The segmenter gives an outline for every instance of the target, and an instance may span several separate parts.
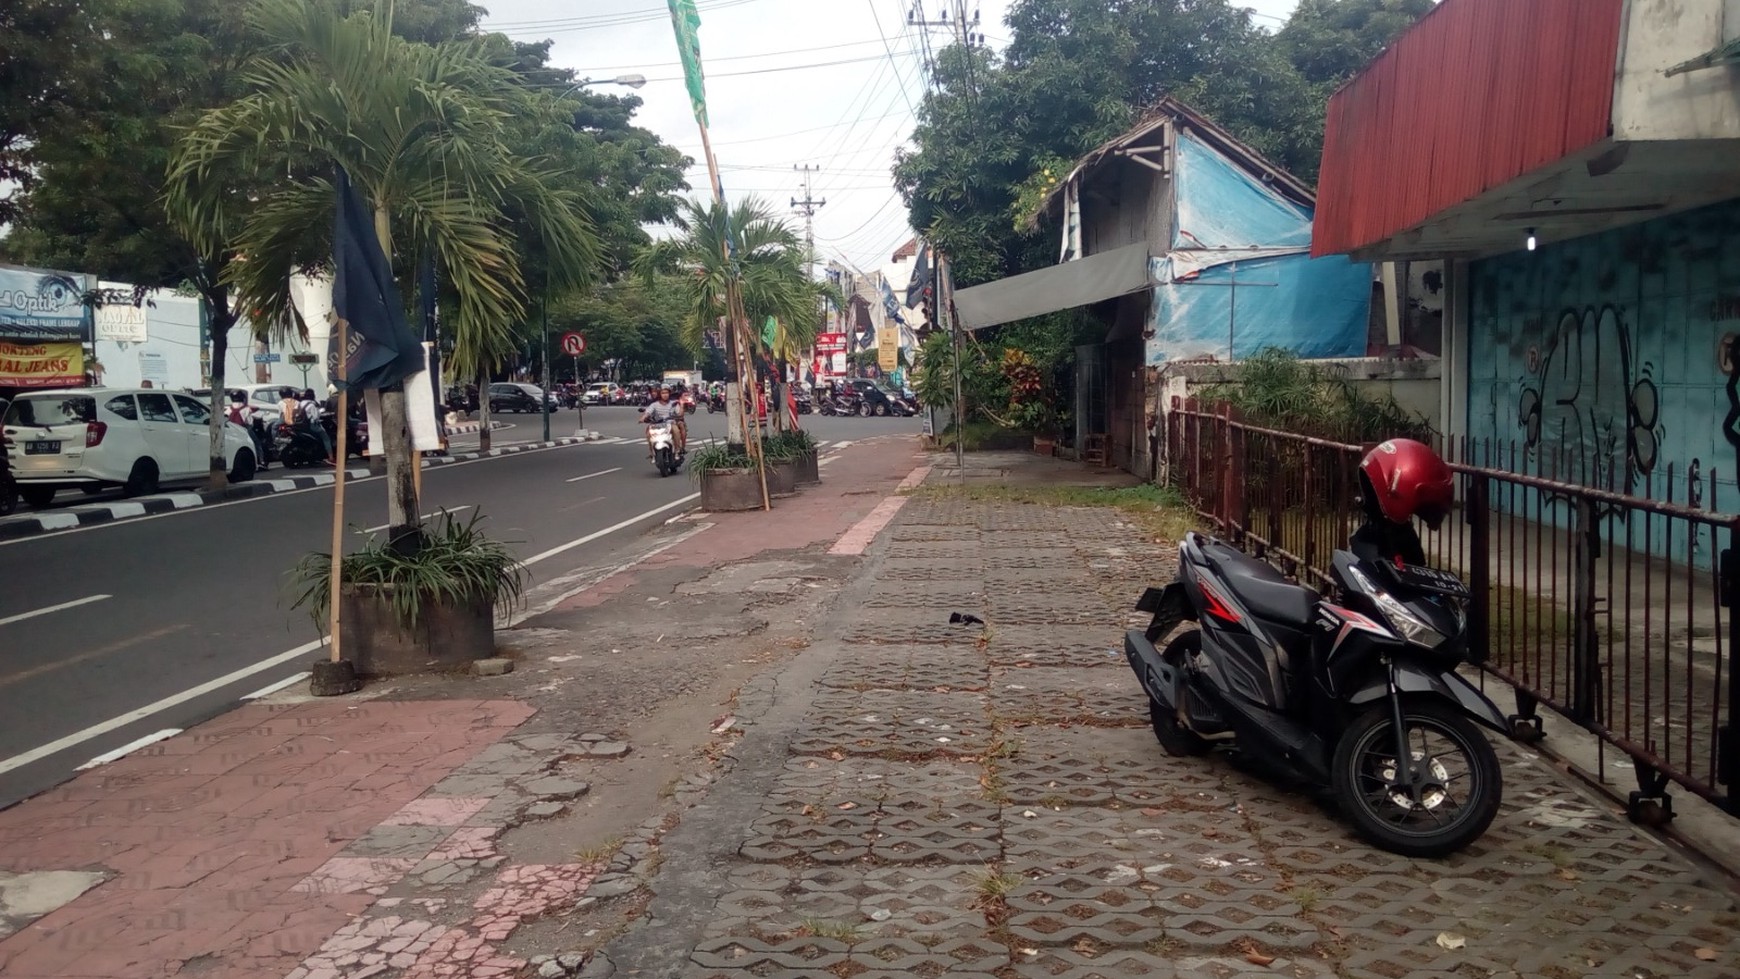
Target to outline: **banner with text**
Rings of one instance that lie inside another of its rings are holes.
[[[17,342],[85,341],[89,337],[90,309],[84,303],[84,291],[79,277],[68,273],[0,265],[0,339]]]
[[[36,344],[23,344],[0,341],[0,387],[45,388],[84,385],[84,362],[82,345],[77,342],[59,342]]]

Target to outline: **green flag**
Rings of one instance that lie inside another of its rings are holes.
[[[766,320],[762,333],[762,337],[763,345],[770,350],[773,348],[777,335],[777,321],[775,317],[769,316]]]
[[[704,84],[698,35],[700,19],[693,0],[668,0],[679,52],[694,113],[698,123],[705,128],[708,124]]]

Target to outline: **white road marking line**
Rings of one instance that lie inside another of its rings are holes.
[[[445,512],[451,514],[471,509],[474,505],[463,505],[455,507],[443,508]],[[384,530],[391,526],[389,523],[364,529],[361,533],[370,534]],[[422,515],[420,520],[427,521],[440,516],[443,510],[438,510],[431,513]]]
[[[318,650],[328,643],[322,638],[232,672],[39,746],[31,750],[0,761],[0,775],[52,756],[62,751],[210,693],[236,682]]]
[[[304,671],[245,695],[239,698],[244,701],[250,701],[264,698],[306,679],[311,675],[308,671]]]
[[[847,448],[855,443],[851,440],[844,440],[835,443],[833,447],[836,451]]]
[[[0,619],[0,626],[6,625],[36,617],[105,600],[113,596],[105,594],[99,594],[15,615]]]
[[[48,538],[100,530],[116,526],[129,525],[196,512],[208,511],[231,506],[242,505],[318,491],[325,488],[318,486],[296,488],[286,479],[289,490],[240,499],[194,506],[160,514],[152,514],[124,521],[80,525],[77,515],[64,511],[58,511],[29,515],[40,521],[46,532],[0,541],[0,547],[27,543]],[[488,460],[470,458],[429,468],[430,472],[439,472]],[[526,455],[572,447],[583,443],[572,443],[565,445],[550,446],[528,451]],[[346,480],[348,485],[384,479],[384,474]],[[180,494],[196,501],[200,498],[195,494]]]
[[[551,580],[538,587],[528,598],[526,605],[509,619],[504,627],[511,628],[532,617],[549,612],[564,602],[641,563],[682,543],[714,525],[703,523],[629,560],[601,572],[597,569],[585,569]],[[535,605],[530,603],[538,594],[556,591],[554,596]],[[569,587],[577,581],[584,582],[575,587]]]
[[[617,467],[611,469],[571,478],[565,481],[571,483],[590,479],[599,476],[606,475],[621,471],[622,467]]]
[[[134,741],[93,758],[82,765],[78,766],[74,771],[84,771],[116,761],[137,750],[182,733],[183,729],[173,728],[159,731],[142,737]]]
[[[657,515],[699,499],[699,492],[690,494],[672,502],[621,521],[611,526],[542,552],[524,560],[523,564],[529,566],[618,531]]]

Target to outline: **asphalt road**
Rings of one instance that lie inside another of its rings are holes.
[[[332,490],[321,487],[0,543],[4,586],[0,586],[0,809],[57,784],[92,759],[164,730],[183,729],[235,707],[246,694],[299,675],[318,655],[319,633],[304,613],[289,611],[284,573],[305,554],[330,549]],[[487,530],[530,563],[534,586],[584,568],[608,567],[633,554],[638,534],[691,507],[695,487],[685,474],[661,479],[647,460],[633,408],[587,409],[584,424],[605,434],[607,440],[435,467],[424,472],[424,511],[482,512]],[[872,435],[918,431],[917,419],[837,419],[809,416],[804,423],[816,438],[836,444]],[[346,495],[345,523],[352,528],[374,528],[387,522],[381,479],[352,481]],[[507,416],[513,427],[494,433],[496,445],[541,438],[538,416]],[[724,416],[703,413],[690,419],[691,442],[724,435]],[[570,435],[577,425],[573,411],[554,416],[552,435]]]

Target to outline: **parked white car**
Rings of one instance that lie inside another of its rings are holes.
[[[279,420],[279,405],[286,395],[294,399],[302,389],[293,386],[280,384],[246,384],[226,387],[226,392],[232,396],[238,392],[242,393],[250,408],[256,412],[264,412],[270,419]],[[192,390],[192,396],[203,404],[210,405],[210,388]]]
[[[76,487],[90,493],[117,484],[134,496],[155,492],[160,482],[203,477],[208,471],[210,409],[188,394],[163,390],[94,388],[31,392],[18,395],[0,421],[9,459],[21,496],[34,507],[49,504],[58,489]],[[224,450],[231,482],[245,481],[254,477],[258,465],[251,436],[237,425],[224,425]]]

